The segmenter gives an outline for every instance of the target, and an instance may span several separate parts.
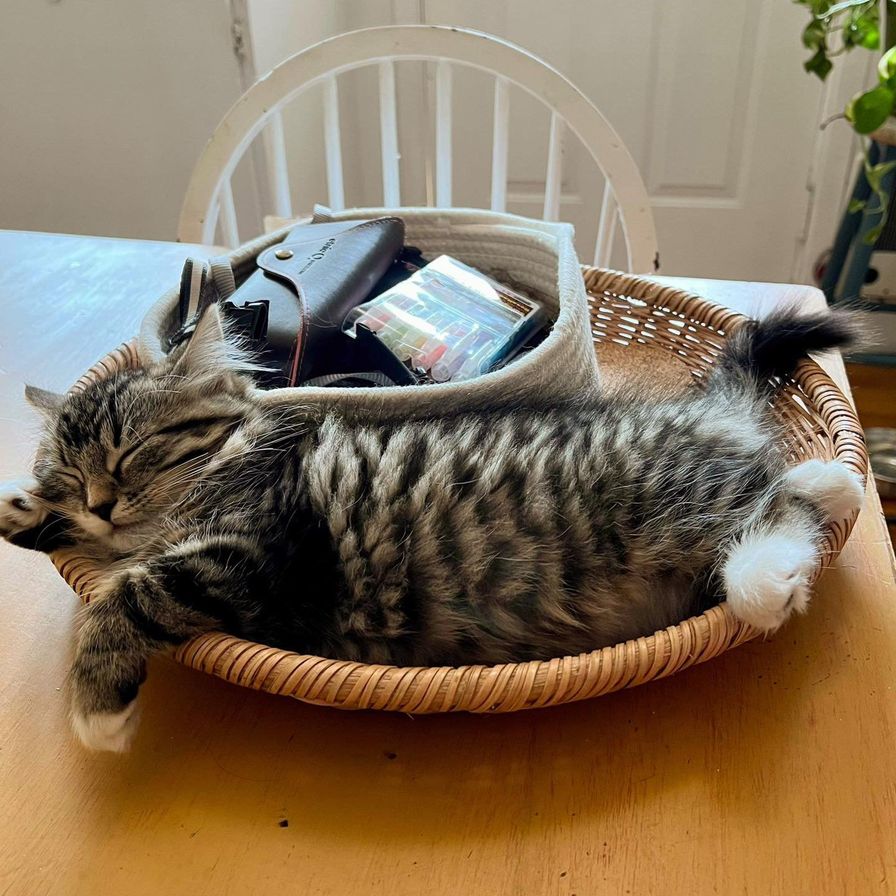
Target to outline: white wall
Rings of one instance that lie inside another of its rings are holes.
[[[2,0],[0,51],[0,228],[84,233],[174,240],[179,210],[192,167],[220,118],[242,91],[238,62],[232,50],[230,9],[227,0]]]

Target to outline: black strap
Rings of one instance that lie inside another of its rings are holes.
[[[220,255],[207,260],[190,257],[186,259],[181,275],[178,307],[180,326],[169,339],[169,349],[187,340],[192,335],[202,311],[213,302],[220,303],[227,317],[246,338],[254,341],[263,339],[267,331],[268,307],[265,302],[250,302],[239,308],[228,300],[236,290],[235,278],[229,255]]]

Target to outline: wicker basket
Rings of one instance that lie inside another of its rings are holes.
[[[518,664],[432,668],[368,665],[292,653],[223,634],[208,634],[191,640],[176,651],[176,660],[241,686],[346,709],[376,709],[420,713],[456,711],[504,712],[584,700],[663,677],[706,660],[757,636],[758,632],[735,619],[723,605],[652,635],[585,654]],[[711,366],[727,334],[745,318],[688,293],[646,279],[585,267],[584,276],[590,299],[592,331],[606,387],[633,379],[645,389],[685,389]],[[837,458],[865,478],[868,460],[862,432],[853,410],[837,387],[815,362],[806,359],[778,393],[773,406],[787,428],[788,447],[794,459]],[[62,576],[87,601],[97,573],[82,557],[61,552],[53,558]],[[138,362],[132,342],[115,351],[89,370],[74,388]],[[833,561],[848,538],[854,519],[830,527],[825,536],[823,567]]]

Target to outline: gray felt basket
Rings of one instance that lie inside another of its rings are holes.
[[[400,216],[406,223],[406,242],[419,248],[426,257],[447,253],[474,267],[532,291],[545,303],[555,323],[548,337],[538,347],[505,368],[469,381],[431,385],[422,388],[390,387],[370,389],[301,387],[258,392],[259,401],[270,406],[294,403],[322,410],[334,406],[347,415],[368,419],[409,418],[456,411],[520,405],[552,405],[580,400],[597,386],[597,368],[590,328],[588,304],[579,263],[573,247],[573,231],[570,225],[544,223],[517,216],[475,210],[403,209],[359,209],[331,214],[334,220],[370,218],[388,214]],[[175,330],[179,288],[173,287],[155,303],[143,321],[137,348],[142,362],[158,361],[166,351],[167,337]],[[229,253],[238,283],[255,270],[255,259],[261,251],[283,240],[290,228],[284,228],[255,240]]]

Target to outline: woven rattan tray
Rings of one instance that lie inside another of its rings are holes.
[[[758,632],[733,618],[723,605],[657,633],[586,654],[518,664],[427,668],[368,665],[297,654],[221,634],[199,636],[180,647],[174,655],[178,661],[236,684],[313,703],[349,709],[379,709],[418,713],[457,711],[504,712],[587,699],[663,677],[712,658],[756,636]],[[613,388],[622,381],[635,382],[644,390],[689,388],[712,364],[727,333],[744,321],[742,316],[690,294],[645,279],[586,267],[583,272],[590,299],[592,331],[606,388]],[[787,427],[788,447],[794,459],[837,458],[865,478],[868,460],[861,429],[849,402],[817,364],[807,359],[778,393],[774,408]],[[97,572],[83,557],[61,552],[53,558],[62,576],[87,601]],[[74,388],[138,362],[134,343],[130,343],[113,352],[85,374]],[[823,567],[829,564],[847,541],[854,519],[832,526],[825,535]]]

